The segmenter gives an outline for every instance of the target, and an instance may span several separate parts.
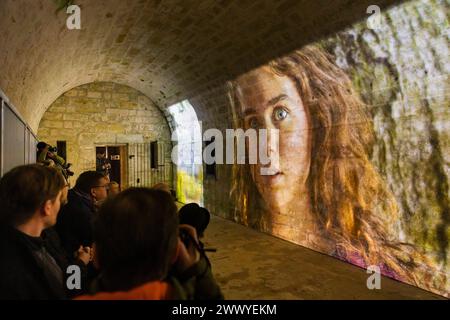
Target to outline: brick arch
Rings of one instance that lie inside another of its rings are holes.
[[[45,112],[39,124],[38,133],[39,140],[55,145],[58,140],[66,141],[68,161],[73,164],[73,170],[76,174],[73,180],[82,172],[88,170],[95,170],[95,145],[128,145],[129,150],[139,148],[142,162],[149,159],[149,142],[157,141],[165,146],[164,166],[168,166],[168,177],[163,177],[170,185],[172,180],[171,171],[172,164],[170,158],[172,146],[171,139],[171,129],[168,121],[171,121],[146,95],[131,87],[111,82],[91,82],[69,90],[56,99]]]

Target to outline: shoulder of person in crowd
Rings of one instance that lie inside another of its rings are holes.
[[[212,273],[211,265],[205,254],[202,253],[199,261],[189,268],[181,273],[177,273],[176,271],[172,270],[167,280],[172,286],[172,299],[189,300],[223,300],[224,298],[223,294]]]

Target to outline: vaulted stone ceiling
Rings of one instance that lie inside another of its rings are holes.
[[[0,87],[35,131],[44,112],[57,97],[71,88],[94,81],[110,81],[131,86],[147,95],[161,108],[193,95],[212,83],[237,74],[308,42],[344,28],[357,20],[369,17],[365,9],[374,2],[369,0],[173,0],[75,0],[75,4],[80,5],[82,30],[67,30],[66,25],[67,14],[64,9],[57,14],[55,0],[0,0]],[[383,8],[398,1],[392,0],[377,0],[376,4]]]

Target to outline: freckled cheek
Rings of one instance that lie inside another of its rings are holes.
[[[293,158],[298,157],[302,154],[308,153],[308,133],[301,131],[293,131],[291,132],[280,132],[279,147],[280,156],[288,158]]]

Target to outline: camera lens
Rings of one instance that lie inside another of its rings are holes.
[[[185,230],[181,229],[180,232],[180,237],[181,241],[185,244],[186,247],[188,247],[191,239],[190,240],[190,236]]]

